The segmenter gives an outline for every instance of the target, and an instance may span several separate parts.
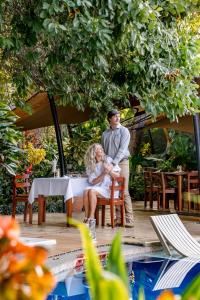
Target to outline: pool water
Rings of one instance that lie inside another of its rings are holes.
[[[130,292],[132,296],[132,299],[138,299],[139,288],[142,286],[145,294],[145,300],[152,300],[157,298],[162,291],[168,289],[172,290],[175,295],[181,295],[190,282],[198,275],[200,275],[200,260],[194,259],[175,259],[158,256],[152,256],[146,255],[135,258],[131,261],[127,262],[127,271],[129,276],[130,288]],[[65,280],[58,282],[57,286],[47,298],[47,300],[90,300],[89,291],[84,272],[77,272],[66,276]]]

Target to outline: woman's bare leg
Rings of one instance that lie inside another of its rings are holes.
[[[89,202],[89,191],[91,190],[85,190],[84,193],[83,197],[83,201],[85,213],[85,218],[89,218],[89,209],[90,211]]]
[[[95,217],[95,213],[97,202],[97,197],[98,193],[95,190],[91,189],[90,189],[88,194],[89,204],[89,218],[90,218],[94,219]]]

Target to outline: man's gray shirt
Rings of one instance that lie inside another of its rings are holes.
[[[130,141],[130,134],[128,129],[120,124],[115,128],[114,129],[110,128],[103,132],[102,136],[101,143],[106,154],[112,158],[114,164],[117,164],[122,160],[129,157],[130,155],[128,148]]]

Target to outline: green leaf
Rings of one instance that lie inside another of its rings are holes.
[[[117,275],[122,279],[124,283],[127,287],[128,289],[128,279],[127,272],[122,253],[121,246],[121,236],[119,232],[118,232],[113,240],[109,254],[106,266],[106,269],[111,272]]]
[[[46,2],[44,2],[43,5],[43,9],[48,9],[50,6],[50,4]]]
[[[200,282],[200,276],[196,276],[195,278],[189,286],[187,287],[182,296],[182,300],[186,300],[191,299],[197,300],[200,299],[200,288],[199,290]]]
[[[86,270],[86,274],[88,281],[92,298],[94,300],[114,300],[119,299],[128,300],[129,298],[127,286],[125,286],[124,281],[115,274],[107,271],[104,271],[102,267],[96,250],[89,234],[89,230],[85,225],[74,220],[69,223],[78,227],[81,232],[82,242],[86,261],[85,262]],[[111,255],[114,265],[118,263],[114,260],[118,257],[114,257],[112,253]],[[115,244],[118,245],[119,239],[117,236]],[[116,251],[119,253],[119,250]]]

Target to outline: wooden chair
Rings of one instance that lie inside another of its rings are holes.
[[[27,220],[27,215],[29,212],[29,223],[32,224],[32,204],[28,203],[28,198],[31,185],[30,180],[30,174],[26,174],[18,175],[18,174],[14,176],[13,181],[13,188],[12,209],[12,217],[15,218],[16,212],[17,203],[20,202],[24,202],[25,207],[24,208],[24,222],[28,221]],[[38,224],[40,224],[45,221],[46,213],[46,202],[44,197],[39,197],[39,198],[35,200],[38,202]]]
[[[177,195],[176,189],[175,187],[171,187],[170,185],[170,181],[172,181],[172,176],[169,175],[164,172],[160,172],[160,176],[161,184],[159,191],[159,198],[158,205],[158,209],[160,209],[161,203],[161,195],[162,197],[162,210],[169,209],[169,200],[167,196],[169,195],[173,195],[174,197],[174,208],[176,208],[176,193]]]
[[[156,199],[158,202],[159,195],[159,191],[160,183],[155,172],[155,169],[151,169],[153,170],[148,170],[144,171],[144,194],[144,208],[148,207],[147,206],[148,200],[151,210],[153,207],[153,201]]]
[[[99,206],[102,206],[102,226],[105,226],[105,209],[106,205],[110,205],[110,209],[111,225],[113,229],[115,225],[114,220],[115,206],[120,206],[121,220],[121,226],[124,226],[124,195],[125,185],[125,181],[124,177],[118,177],[112,179],[112,183],[110,187],[111,191],[111,193],[110,198],[97,197],[97,205],[95,213],[96,223],[98,226],[99,224]],[[118,198],[115,198],[115,194],[118,190],[119,194]]]
[[[199,195],[199,184],[198,171],[190,171],[192,172],[188,172],[187,177],[187,197],[186,195],[188,210],[189,212],[191,209],[191,205],[193,205],[194,210],[197,206],[197,209],[199,209],[199,204],[198,197],[194,197],[191,195]]]
[[[27,219],[28,207],[28,197],[30,189],[30,175],[28,174],[24,174],[22,175],[18,175],[14,176],[13,181],[13,189],[12,208],[12,217],[15,218],[16,212],[17,203],[20,202],[24,202],[25,205],[24,210],[24,221],[25,223]]]

